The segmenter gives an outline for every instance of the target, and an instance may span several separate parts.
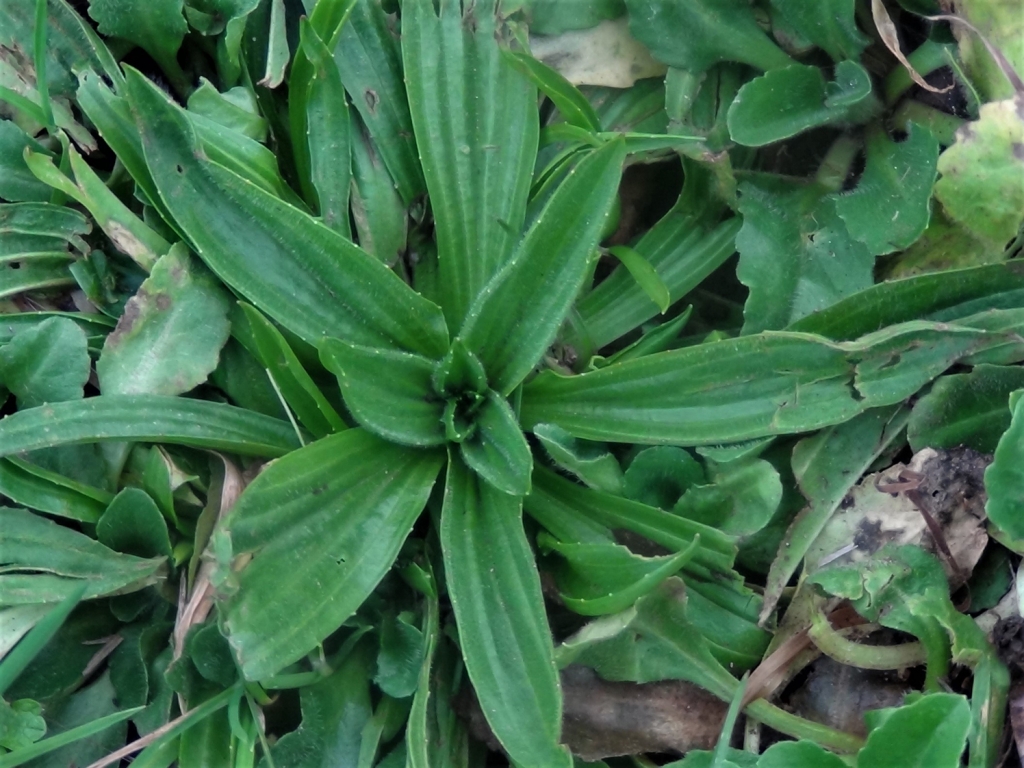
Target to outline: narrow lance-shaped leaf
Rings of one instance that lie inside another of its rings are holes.
[[[204,157],[186,117],[157,88],[132,69],[128,78],[132,107],[141,130],[146,158],[166,207],[192,243],[199,255],[224,281],[302,339],[313,344],[329,334],[355,343],[416,352],[440,357],[447,348],[447,331],[439,308],[415,293],[382,263],[304,213]]]
[[[217,579],[226,595],[220,606],[226,632],[247,680],[258,680],[303,657],[354,613],[386,574],[424,506],[444,458],[443,452],[408,449],[382,440],[362,430],[352,429],[323,439],[285,457],[267,468],[247,489],[214,535],[213,546],[218,558]]]
[[[478,293],[509,258],[523,225],[539,130],[535,88],[502,58],[496,37],[501,34],[495,0],[462,4],[457,0],[443,0],[438,17],[432,3],[419,0],[403,6],[402,47],[411,114],[435,223],[444,307],[452,329],[459,326]]]
[[[920,322],[895,326],[856,342],[838,344],[807,334],[771,332],[695,346],[616,364],[590,373],[566,378],[547,371],[525,387],[520,419],[527,430],[537,423],[555,423],[579,438],[653,444],[702,445],[747,440],[770,435],[808,431],[843,422],[869,408],[890,405],[906,398],[957,360],[986,347],[1005,342],[1003,335]]]
[[[539,576],[522,526],[521,500],[491,488],[454,456],[450,456],[440,532],[448,589],[458,625],[460,643],[470,677],[488,723],[514,762],[524,768],[557,768],[572,766],[572,759],[559,742],[561,723],[561,698]]]
[[[588,270],[588,265],[616,196],[625,150],[622,140],[613,140],[578,163],[552,196],[537,220],[523,238],[511,260],[490,281],[477,298],[459,335],[483,363],[491,389],[506,395],[520,383],[538,362],[555,337],[581,287]]]
[[[0,456],[60,445],[106,441],[126,440],[178,444],[257,456],[280,456],[299,447],[300,443],[291,424],[230,405],[179,397],[150,395],[109,395],[46,405],[17,412],[0,420]]]

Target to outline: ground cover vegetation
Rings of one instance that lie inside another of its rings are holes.
[[[1012,765],[1024,736],[1023,625],[1015,575],[1024,546],[1024,14],[1013,0],[186,0],[0,0],[0,766],[171,766],[421,768],[628,766],[807,768]]]

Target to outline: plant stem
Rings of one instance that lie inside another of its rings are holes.
[[[925,663],[926,658],[925,650],[921,643],[914,642],[891,646],[872,646],[851,641],[835,630],[822,612],[818,611],[813,617],[809,635],[818,649],[831,658],[843,664],[864,669],[885,670],[900,669]]]

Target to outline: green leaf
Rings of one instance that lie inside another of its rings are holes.
[[[19,408],[28,409],[47,403],[80,400],[90,373],[91,363],[88,353],[85,332],[68,318],[52,317],[35,326],[21,331],[7,344],[0,348],[0,380],[18,399]]]
[[[74,488],[56,482],[32,471],[36,467],[26,462],[17,462],[4,458],[0,463],[0,493],[16,504],[40,511],[70,519],[93,523],[99,519],[104,510],[104,504]]]
[[[590,259],[616,195],[624,156],[624,144],[616,139],[592,153],[573,168],[519,244],[512,258],[492,279],[476,299],[459,336],[483,363],[491,388],[505,396],[520,383],[538,362],[554,338],[585,278]]]
[[[338,32],[334,57],[342,82],[378,150],[386,175],[394,179],[393,186],[398,191],[401,206],[410,204],[426,190],[418,153],[406,90],[401,51],[388,15],[380,3],[370,0],[356,0],[349,15]]]
[[[166,559],[162,557],[147,559],[116,553],[85,535],[20,509],[0,508],[0,559],[5,571],[0,577],[2,604],[11,605],[58,602],[74,592],[84,580],[88,584],[85,594],[86,599],[109,594],[136,591],[161,579],[160,571]]]
[[[431,386],[436,362],[420,356],[386,349],[359,346],[329,337],[320,343],[321,359],[326,368],[337,375],[345,403],[356,420],[367,429],[383,438],[410,446],[435,446],[445,443],[445,434],[442,422],[444,403]]]
[[[643,557],[632,553],[625,547],[617,544],[595,543],[564,543],[542,532],[539,543],[542,548],[553,550],[563,557],[553,569],[563,601],[569,609],[581,615],[596,616],[619,612],[628,608],[638,599],[653,590],[665,579],[675,574],[688,561],[699,546],[699,538],[689,547],[671,556]]]
[[[627,246],[612,246],[608,251],[618,259],[645,293],[664,315],[671,303],[670,291],[651,264],[637,251]]]
[[[185,398],[149,395],[111,395],[53,404],[17,412],[0,420],[0,455],[4,456],[58,445],[125,440],[179,444],[258,456],[279,456],[298,447],[299,442],[292,427],[288,423],[228,405]]]
[[[115,725],[123,722],[139,711],[141,707],[116,712],[97,718],[91,718],[85,723],[78,725],[51,737],[35,742],[32,746],[7,755],[0,756],[0,768],[15,768],[27,762],[104,731]]]
[[[1018,307],[1024,305],[1024,266],[1012,261],[1006,264],[997,264],[921,275],[885,282],[872,286],[791,324],[788,330],[820,334],[837,340],[852,339],[882,327],[917,319],[952,322],[983,310],[1000,307]]]
[[[855,0],[828,0],[824,2],[804,3],[799,0],[771,0],[771,4],[796,31],[811,42],[824,50],[836,61],[858,58],[870,40],[857,27],[855,15]]]
[[[557,35],[563,32],[574,30],[590,29],[605,20],[614,19],[623,15],[625,8],[623,0],[580,0],[568,5],[560,0],[525,0],[523,8],[531,33],[539,35]]]
[[[767,577],[761,620],[769,616],[810,547],[840,506],[847,493],[859,480],[880,455],[903,433],[910,413],[904,406],[870,410],[844,423],[831,427],[801,441],[794,448],[792,458],[793,473],[800,490],[808,502],[792,521],[780,545]]]
[[[385,694],[394,698],[405,698],[411,696],[417,690],[425,649],[425,640],[422,632],[410,623],[402,616],[389,616],[384,620],[380,629],[380,644],[374,681]]]
[[[459,0],[444,0],[438,18],[431,3],[415,2],[404,8],[401,42],[410,110],[434,220],[444,308],[450,327],[458,328],[480,292],[511,257],[523,224],[539,130],[535,89],[503,59],[496,37],[505,37],[494,0],[466,4],[463,15]],[[599,205],[593,214],[604,220]]]
[[[634,501],[670,511],[683,494],[694,485],[702,484],[705,479],[704,470],[696,459],[686,450],[673,446],[657,446],[641,450],[631,461],[623,476],[622,495]]]
[[[306,96],[306,123],[308,150],[310,161],[310,182],[315,190],[317,209],[324,224],[344,237],[350,238],[349,205],[349,192],[351,177],[350,119],[347,101],[339,72],[331,53],[306,20],[300,23],[301,43],[313,69]]]
[[[623,473],[617,459],[601,444],[577,440],[564,430],[553,424],[539,424],[534,427],[533,433],[544,447],[550,457],[560,468],[579,478],[584,484],[593,489],[614,495],[623,495]]]
[[[981,107],[979,120],[967,124],[958,131],[956,143],[940,156],[937,166],[941,177],[935,184],[935,195],[951,218],[974,234],[1002,245],[1008,242],[1016,235],[1024,217],[1024,186],[1019,182],[1024,170],[1024,153],[1019,148],[1024,142],[1024,95],[1019,95],[1014,99],[986,104]]]
[[[836,211],[845,222],[851,235],[865,244],[873,254],[880,255],[907,248],[921,236],[928,224],[930,216],[929,200],[936,176],[936,164],[938,156],[938,142],[927,129],[913,126],[905,140],[899,143],[892,141],[880,127],[870,130],[866,144],[865,169],[855,189],[847,194],[840,195],[836,201]]]
[[[1024,485],[1024,394],[1020,390],[1010,395],[1010,408],[1012,419],[1009,427],[1001,437],[995,450],[993,461],[985,471],[985,486],[988,494],[986,513],[993,524],[1014,539],[1024,538],[1024,494],[1020,493]]]
[[[859,768],[956,768],[961,765],[961,756],[965,747],[971,718],[970,708],[965,697],[958,695],[939,693],[922,697],[891,712],[882,724],[871,731],[866,744],[859,754],[857,764]]]
[[[655,58],[672,67],[699,73],[722,61],[743,62],[764,71],[793,64],[792,59],[773,43],[759,26],[749,5],[743,0],[698,0],[682,3],[671,0],[627,0],[630,33],[650,49]]]
[[[154,265],[151,273],[127,304],[115,330],[106,339],[97,367],[101,391],[105,394],[136,394],[179,395],[203,383],[217,365],[220,352],[230,333],[228,318],[229,296],[201,264],[192,259],[185,245],[178,243]]]
[[[403,350],[440,357],[447,348],[447,335],[440,309],[412,291],[384,265],[304,213],[241,179],[197,152],[196,139],[184,115],[159,90],[136,72],[130,71],[129,94],[142,133],[146,156],[165,204],[204,261],[229,285],[306,342],[315,344],[324,336],[337,336],[349,342]]]
[[[183,7],[182,0],[92,0],[89,4],[89,15],[97,22],[100,33],[131,41],[149,53],[171,79],[176,82],[183,76],[175,57],[189,28],[182,13]]]
[[[530,449],[509,404],[504,398],[492,391],[487,391],[486,398],[474,416],[475,432],[459,444],[460,455],[467,465],[488,483],[499,490],[512,495],[521,496],[529,492],[532,461]]]
[[[54,635],[81,600],[87,588],[87,584],[83,583],[74,589],[56,605],[49,609],[43,604],[37,604],[32,608],[42,608],[45,613],[13,648],[4,653],[0,665],[0,696],[7,692],[12,684]],[[9,616],[5,612],[5,620]]]
[[[557,71],[530,55],[514,51],[503,51],[504,58],[538,87],[544,95],[550,99],[562,115],[566,123],[594,133],[601,131],[601,122],[592,105],[578,89]]]
[[[46,731],[46,722],[41,715],[42,709],[39,703],[29,699],[23,699],[9,703],[0,699],[0,746],[6,750],[16,751],[28,747],[45,735]]]
[[[713,484],[695,486],[686,491],[671,510],[675,513],[738,537],[750,536],[763,528],[772,518],[781,503],[783,489],[779,474],[768,461],[760,459],[712,465],[709,477]]]
[[[744,308],[744,333],[783,328],[798,319],[872,285],[874,256],[863,244],[851,238],[844,222],[837,214],[835,201],[815,185],[792,184],[773,180],[764,186],[747,181],[740,185],[739,209],[743,216],[743,225],[736,237],[736,246],[741,254],[736,276],[751,289]]]
[[[647,444],[701,445],[743,441],[771,435],[808,431],[843,422],[865,409],[895,404],[912,394],[958,359],[987,346],[1002,344],[1002,337],[964,328],[951,334],[952,326],[919,322],[895,326],[857,341],[838,345],[811,335],[776,332],[719,341],[644,357],[569,378],[545,371],[524,388],[520,421],[527,430],[540,423],[556,423],[578,438]],[[760,361],[755,371],[748,362],[753,359]]]
[[[1024,387],[1024,368],[1016,366],[977,365],[970,373],[944,376],[937,380],[931,390],[916,402],[908,426],[908,439],[914,452],[926,447],[949,448],[965,445],[983,453],[993,453],[1001,436],[1010,427],[1011,417],[1006,404],[1011,393]]]
[[[37,142],[15,123],[6,119],[0,121],[0,188],[0,198],[11,203],[31,202],[44,203],[50,199],[51,190],[31,173],[23,159],[26,149],[36,152],[46,151],[42,145]]]
[[[809,741],[798,741],[794,742],[780,742],[773,745],[762,753],[757,763],[757,768],[844,768],[847,764],[839,757],[825,750],[813,742]]]
[[[385,575],[426,502],[444,457],[438,452],[416,451],[383,441],[361,430],[351,429],[316,442],[275,462],[250,484],[214,535],[214,548],[218,553],[217,579],[229,594],[219,603],[225,630],[246,679],[254,681],[271,675],[308,653],[357,609]],[[266,632],[267,625],[287,628],[273,633]],[[242,558],[234,567],[231,559]]]
[[[200,77],[200,85],[188,96],[187,107],[189,112],[208,118],[230,130],[258,142],[266,141],[269,122],[258,113],[258,105],[252,92],[244,86],[232,88],[222,93],[205,77]]]
[[[306,371],[282,333],[255,308],[244,302],[238,302],[252,337],[245,342],[272,377],[288,405],[295,413],[297,418],[317,438],[347,428],[344,422]],[[236,325],[235,332],[240,332]]]
[[[741,145],[754,147],[767,145],[796,135],[811,128],[841,121],[853,116],[856,110],[868,110],[873,102],[870,75],[862,66],[854,61],[843,61],[837,65],[835,73],[836,81],[827,83],[818,67],[800,64],[773,70],[748,82],[742,87],[729,108],[727,122],[731,138]]]
[[[386,264],[394,264],[406,249],[408,236],[408,218],[406,208],[372,138],[366,134],[366,128],[357,115],[351,115],[352,165],[351,212],[360,246]]]
[[[96,528],[97,539],[106,546],[116,551],[143,557],[171,556],[171,548],[166,521],[154,502],[146,492],[136,488],[125,488],[115,498],[98,521]]]
[[[459,638],[466,667],[487,721],[512,760],[526,768],[551,768],[573,764],[568,752],[559,742],[561,726],[561,696],[538,573],[522,525],[520,500],[501,493],[482,481],[454,456],[450,457],[441,519],[440,536],[449,594],[459,628]]]
[[[733,538],[714,529],[659,509],[618,497],[583,488],[542,467],[536,467],[533,476],[533,488],[524,501],[524,509],[559,540],[569,543],[614,543],[612,528],[629,530],[675,552],[687,550],[699,536],[701,546],[693,554],[692,561],[715,571],[726,572],[731,569],[736,551]]]

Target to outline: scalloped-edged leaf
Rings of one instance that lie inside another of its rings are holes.
[[[744,334],[782,328],[810,313],[824,308],[873,284],[874,256],[865,245],[851,237],[845,223],[836,213],[836,201],[816,185],[785,182],[772,177],[759,183],[745,182],[740,185],[739,211],[743,214],[743,225],[736,237],[736,246],[741,254],[736,276],[751,290],[744,307]]]
[[[426,502],[444,459],[444,452],[415,450],[385,442],[358,428],[322,439],[271,464],[247,488],[214,534],[213,546],[218,558],[216,581],[225,589],[219,608],[225,630],[246,679],[259,680],[302,658],[355,612],[388,571]],[[279,627],[275,632],[266,632],[268,626]]]
[[[300,210],[280,200],[206,158],[186,117],[160,90],[134,70],[129,70],[129,88],[133,110],[142,132],[145,154],[163,201],[200,256],[219,277],[269,315],[308,343],[316,344],[323,336],[336,336],[352,343],[410,351],[440,357],[447,350],[447,331],[439,308],[414,292],[386,266]]]
[[[838,64],[835,72],[836,80],[827,83],[819,68],[802,64],[794,64],[785,68],[771,71],[744,84],[729,108],[727,122],[731,138],[739,144],[755,147],[762,146],[794,136],[808,129],[844,120],[857,108],[870,103],[872,86],[869,73],[856,61],[843,61]]]
[[[160,578],[158,572],[165,561],[164,557],[146,559],[118,553],[83,534],[25,510],[0,507],[0,565],[4,566],[0,578],[0,605],[56,603],[73,593],[84,581],[88,584],[84,595],[87,599],[109,594],[134,591],[154,583]]]
[[[485,287],[474,303],[459,336],[483,363],[491,388],[505,396],[520,383],[539,361],[555,337],[584,281],[592,255],[617,194],[625,152],[624,142],[618,139],[593,152],[577,164],[558,188],[517,247],[513,256]]]
[[[403,9],[402,50],[412,119],[434,219],[444,309],[451,329],[458,328],[474,300],[494,274],[509,260],[522,229],[537,146],[539,127],[535,88],[503,59],[496,37],[506,35],[498,20],[495,0],[469,3],[462,9],[459,0],[443,0],[439,17],[430,2],[412,2]]]
[[[89,4],[89,16],[97,22],[100,33],[131,41],[141,47],[157,61],[166,74],[176,81],[181,74],[176,55],[188,30],[188,25],[183,14],[183,0],[91,0]]]
[[[440,534],[448,591],[459,628],[459,640],[469,676],[492,731],[515,762],[525,767],[566,768],[573,763],[567,749],[559,744],[562,705],[551,636],[533,554],[522,527],[522,500],[493,489],[453,455],[450,459],[441,519]]]
[[[705,481],[704,470],[690,452],[675,446],[654,446],[640,451],[630,463],[623,476],[623,494],[626,498],[670,511],[683,494],[693,486],[701,484]]]
[[[432,378],[436,363],[422,356],[390,350],[349,344],[335,338],[327,338],[320,343],[321,360],[326,368],[337,375],[346,405],[360,424],[380,437],[410,446],[435,446],[445,443],[445,432],[442,422],[444,403],[433,391]]]
[[[578,440],[555,424],[539,424],[534,427],[533,432],[554,462],[562,469],[576,476],[588,487],[614,495],[622,495],[623,483],[623,472],[616,457],[601,444]]]
[[[1000,439],[995,451],[993,463],[985,471],[985,485],[988,496],[986,511],[991,522],[1011,537],[1018,540],[1024,538],[1024,390],[1018,390],[1010,396],[1009,401],[1012,416],[1010,426]]]
[[[771,4],[798,33],[814,44],[826,51],[834,60],[857,59],[869,42],[869,38],[857,27],[855,15],[855,0],[820,0],[811,4],[799,0],[770,0]]]
[[[0,457],[60,445],[125,440],[179,444],[249,455],[273,457],[282,455],[299,447],[299,440],[289,423],[225,404],[178,397],[151,395],[109,395],[47,405],[20,411],[0,419]]]
[[[939,154],[938,142],[928,130],[919,126],[913,126],[905,140],[898,142],[892,141],[880,127],[870,131],[865,148],[865,169],[853,192],[838,196],[835,205],[837,213],[845,222],[852,237],[864,243],[873,254],[880,255],[907,248],[921,236],[930,221],[930,199],[936,176],[936,165]]]
[[[156,261],[150,275],[128,302],[115,330],[107,337],[96,367],[101,390],[105,394],[140,394],[175,395],[184,393],[203,383],[217,366],[221,349],[230,335],[228,316],[230,297],[203,265],[192,258],[184,244],[178,243]]]
[[[745,0],[689,0],[683,3],[676,0],[626,0],[631,33],[649,48],[656,59],[672,67],[699,73],[722,61],[742,62],[763,70],[784,67],[793,63],[792,59],[768,37],[758,24],[751,7]]]

